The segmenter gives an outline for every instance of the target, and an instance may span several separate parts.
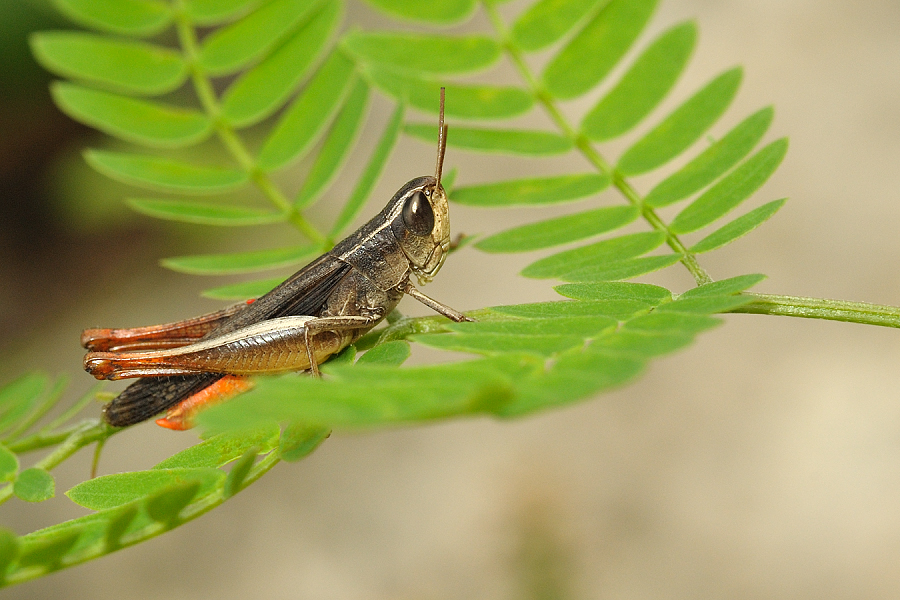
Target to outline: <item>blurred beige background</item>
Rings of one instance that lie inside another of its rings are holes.
[[[900,331],[788,318],[733,315],[688,350],[659,361],[636,384],[578,405],[516,421],[480,419],[374,432],[339,432],[300,464],[284,465],[213,513],[149,543],[5,592],[7,598],[193,598],[475,599],[900,598]],[[777,117],[767,140],[789,134],[792,143],[786,162],[754,201],[791,197],[781,213],[754,234],[702,259],[714,278],[759,271],[770,275],[760,291],[898,304],[900,291],[900,5],[892,0],[759,0],[664,0],[650,28],[654,33],[684,19],[697,19],[701,33],[696,55],[675,94],[681,100],[715,74],[737,63],[747,69],[738,100],[712,133],[716,136],[758,107],[774,103]],[[0,344],[2,381],[32,367],[73,374],[72,393],[88,388],[77,340],[81,327],[101,325],[139,325],[187,316],[217,306],[196,296],[202,288],[225,282],[168,273],[154,264],[162,256],[225,249],[207,236],[192,242],[193,228],[161,228],[140,218],[71,235],[59,224],[74,220],[62,209],[33,224],[29,247],[4,244],[0,303],[8,333]],[[427,293],[458,309],[553,298],[548,285],[513,275],[534,257],[490,256],[469,248],[453,256]],[[102,473],[145,468],[196,439],[145,425],[111,439],[101,463]],[[459,183],[570,169],[571,157],[543,162],[451,154],[447,163],[460,168]],[[406,139],[396,150],[376,196],[385,199],[403,182],[431,168],[432,147]],[[22,533],[79,513],[63,498],[36,507],[11,501],[0,514],[3,524]],[[508,225],[509,216],[452,206],[454,231],[491,232]],[[74,193],[58,189],[78,160],[62,150],[44,185],[55,199]],[[58,474],[61,491],[84,477],[91,457],[85,452]],[[648,279],[681,292],[691,283],[683,269],[676,267]],[[226,248],[252,247],[267,230],[239,234]],[[570,115],[582,114],[596,95],[564,106]],[[383,114],[367,125],[369,141],[380,131]],[[40,233],[47,230],[61,239],[46,247]],[[645,192],[653,182],[650,177],[635,183]],[[520,216],[525,222],[547,213],[538,211]],[[405,301],[408,313],[425,310]],[[621,146],[603,147],[611,157]],[[521,4],[503,6],[512,15]]]

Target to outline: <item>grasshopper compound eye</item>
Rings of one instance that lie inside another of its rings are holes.
[[[419,236],[423,236],[431,234],[435,223],[434,214],[430,202],[423,191],[415,191],[405,202],[402,211],[402,217],[405,225],[412,233]]]

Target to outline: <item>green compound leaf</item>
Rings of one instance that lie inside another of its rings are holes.
[[[34,408],[38,405],[40,400],[50,383],[47,375],[39,372],[33,372],[22,376],[0,388],[0,433],[14,427]]]
[[[28,502],[42,502],[55,496],[55,482],[53,476],[47,471],[41,468],[33,467],[21,471],[13,485],[13,493],[19,498]]]
[[[19,545],[17,537],[12,531],[4,528],[0,528],[0,583],[4,583],[5,577],[12,562],[18,557],[19,551]]]
[[[168,258],[160,261],[162,266],[178,272],[201,275],[221,275],[253,272],[294,265],[305,261],[321,249],[313,244],[294,247],[265,250],[241,253],[223,254],[197,255]]]
[[[606,352],[619,356],[629,357],[635,360],[648,361],[656,357],[674,352],[690,344],[694,338],[693,334],[675,331],[664,331],[660,332],[633,330],[623,327],[615,336],[611,336],[595,341],[595,351]]]
[[[147,514],[153,520],[173,527],[179,520],[179,514],[186,507],[201,493],[201,481],[187,481],[182,483],[177,483],[157,492],[146,500],[145,506]],[[223,475],[225,474],[217,471],[215,472]]]
[[[299,192],[295,201],[295,209],[302,210],[314,204],[337,175],[355,145],[364,120],[369,102],[369,88],[363,80],[358,79],[349,94],[343,107],[335,119],[332,128],[328,133],[311,169]]]
[[[584,344],[589,340],[617,326],[617,320],[605,316],[573,317],[451,324],[446,327],[456,333],[451,335],[441,334],[415,335],[412,339],[427,346],[443,349],[486,355],[523,352],[540,356],[548,356]]]
[[[677,215],[670,225],[670,229],[676,233],[688,233],[703,228],[729,212],[750,196],[754,192],[771,176],[780,164],[787,152],[788,143],[785,137],[768,145],[759,151],[705,192]]]
[[[172,11],[168,3],[152,0],[53,0],[53,5],[69,18],[80,25],[107,32],[136,36],[147,36],[158,33],[169,26],[172,21]]]
[[[123,506],[110,515],[104,537],[104,541],[106,548],[113,549],[118,549],[121,545],[123,537],[138,515],[138,508],[134,503]],[[112,513],[114,509],[109,511]]]
[[[682,296],[672,302],[658,307],[657,312],[664,313],[706,314],[727,312],[753,301],[753,297],[732,295],[716,296],[709,296],[687,297]]]
[[[593,284],[576,291],[603,299],[588,301],[565,301],[494,308],[482,314],[480,322],[445,325],[451,333],[416,335],[423,344],[489,356],[478,360],[403,368],[368,365],[335,365],[328,380],[291,376],[260,379],[258,389],[203,413],[199,419],[217,428],[268,420],[323,423],[333,427],[371,425],[485,413],[507,416],[518,415],[582,399],[635,377],[650,359],[688,345],[697,334],[721,323],[703,311],[722,309],[744,299],[722,291],[710,295],[673,302],[669,291],[653,286],[627,284]],[[672,310],[660,312],[653,308],[674,305]]]
[[[71,488],[66,494],[76,504],[92,510],[101,510],[116,507],[132,501],[147,497],[171,487],[186,484],[199,483],[199,496],[213,492],[225,478],[225,473],[215,468],[172,468],[120,473],[102,476],[87,480]]]
[[[252,448],[237,460],[227,475],[224,485],[223,496],[226,498],[230,498],[243,489],[246,478],[249,474],[255,462],[258,452],[256,449]]]
[[[560,278],[567,281],[583,282],[608,281],[624,280],[657,271],[670,266],[680,261],[682,256],[673,254],[663,254],[665,255],[643,256],[621,260],[611,260],[607,262],[581,267],[561,275]]]
[[[399,136],[405,110],[404,105],[399,104],[396,108],[366,166],[349,198],[335,222],[329,234],[330,239],[337,239],[344,229],[349,226],[361,210],[375,185],[377,179],[384,167]]]
[[[213,288],[203,291],[201,295],[208,298],[219,300],[245,300],[261,296],[272,289],[285,280],[284,277],[247,281]]]
[[[601,337],[585,350],[572,349],[554,358],[554,363],[551,369],[540,372],[535,371],[519,382],[519,395],[516,400],[507,404],[497,411],[498,416],[514,417],[567,404],[619,386],[636,377],[644,369],[646,357],[633,357],[611,354],[605,351],[603,344],[605,337]]]
[[[293,375],[259,378],[255,389],[228,402],[211,408],[198,415],[199,424],[216,429],[225,429],[241,423],[252,423],[271,420],[353,426],[395,422],[496,411],[509,397],[512,381],[535,366],[519,357],[504,356],[481,360],[399,369],[393,366],[373,365],[333,366],[330,381]]]
[[[534,99],[528,92],[521,88],[484,85],[460,85],[422,79],[373,66],[366,69],[365,73],[373,85],[399,101],[406,102],[420,110],[437,113],[439,106],[440,87],[446,87],[447,102],[445,108],[445,116],[455,118],[486,119],[510,118],[527,112],[533,105]]]
[[[207,116],[199,112],[174,106],[141,100],[62,82],[55,82],[50,86],[55,103],[72,118],[118,138],[144,145],[171,148],[188,146],[199,142],[208,137],[212,129],[212,122]]]
[[[235,81],[225,92],[222,99],[222,111],[226,119],[236,127],[243,127],[257,122],[269,116],[282,105],[308,73],[309,69],[325,50],[329,38],[340,22],[342,10],[341,2],[333,0],[326,3],[313,18],[291,35],[266,58]]]
[[[601,241],[593,244],[561,252],[536,261],[524,269],[521,274],[526,277],[539,278],[561,277],[578,269],[591,266],[602,265],[611,261],[620,261],[640,256],[660,246],[665,241],[665,233],[653,231],[628,234]]]
[[[451,199],[458,204],[487,207],[500,207],[522,205],[546,205],[573,201],[593,195],[608,187],[610,181],[607,176],[600,174],[578,174],[539,178],[520,179],[460,188],[453,190]]]
[[[531,156],[540,156],[562,154],[570,151],[573,147],[572,141],[564,136],[550,132],[519,130],[480,129],[454,126],[447,140],[447,145],[452,148],[458,148],[472,151],[489,152]],[[426,141],[432,142],[437,139],[436,124],[407,124],[404,128],[404,132]]]
[[[357,362],[357,364],[366,365],[371,365],[400,366],[408,359],[411,354],[410,346],[408,342],[404,340],[396,340],[378,345],[364,353]]]
[[[689,290],[679,296],[681,299],[715,296],[726,296],[736,294],[746,290],[758,284],[767,277],[762,274],[747,274],[705,284]]]
[[[345,35],[342,41],[342,47],[362,63],[381,65],[393,69],[436,74],[467,73],[481,70],[495,63],[500,58],[500,47],[493,39],[483,36],[452,37],[432,34],[373,32],[354,31]]]
[[[330,430],[321,426],[295,422],[287,426],[282,433],[281,441],[279,447],[279,454],[281,459],[287,462],[295,462],[300,460],[317,448],[330,434]]]
[[[629,131],[644,119],[667,95],[684,69],[693,50],[697,34],[696,26],[692,23],[682,23],[661,34],[639,57],[614,88],[587,114],[582,123],[582,130],[589,138],[599,141],[612,139]]]
[[[589,91],[608,74],[624,55],[644,28],[656,6],[658,0],[612,0],[551,60],[542,75],[544,84],[552,95],[561,99],[574,98]]]
[[[765,204],[745,214],[712,233],[690,248],[690,252],[697,254],[711,251],[727,244],[739,238],[753,230],[774,215],[785,203],[787,199],[780,199]]]
[[[202,42],[199,59],[202,67],[211,75],[222,75],[234,72],[263,57],[296,27],[302,23],[321,2],[321,0],[274,0],[263,5],[252,13],[236,22],[213,32]]]
[[[626,325],[631,330],[647,332],[674,332],[695,334],[720,325],[722,320],[701,314],[667,313],[657,311],[648,314],[640,315],[628,321]]]
[[[159,95],[180,87],[187,77],[188,69],[179,53],[169,49],[141,42],[115,40],[104,36],[73,32],[40,32],[32,35],[30,39],[33,52],[42,66],[59,75],[84,80],[106,86],[126,93],[140,95]]]
[[[769,106],[752,115],[739,124],[723,137],[705,150],[678,171],[667,178],[651,190],[644,199],[645,204],[652,207],[667,206],[684,198],[708,185],[745,157],[762,138],[772,121],[775,112]]]
[[[546,47],[560,39],[590,16],[593,12],[606,3],[606,0],[541,0],[531,5],[525,12],[520,15],[514,24],[511,31],[512,37],[517,46],[526,51],[535,51]]]
[[[6,446],[0,445],[0,481],[7,482],[15,479],[19,469],[19,463],[17,455],[9,450]]]
[[[258,4],[260,0],[183,0],[185,13],[195,25],[214,25],[230,21],[253,5]]]
[[[476,5],[476,0],[430,0],[426,3],[419,0],[365,0],[373,7],[395,17],[416,21],[428,22],[438,24],[446,24],[458,22],[467,18],[474,12]]]
[[[306,87],[285,112],[262,148],[259,155],[259,166],[266,170],[273,170],[281,167],[303,155],[310,148],[329,125],[340,107],[343,99],[351,88],[355,78],[353,63],[339,52],[335,52],[326,60]]]
[[[562,284],[554,287],[555,291],[564,296],[572,299],[583,300],[625,301],[636,302],[643,310],[671,300],[672,296],[670,291],[662,287],[650,284],[629,282],[596,282],[594,283],[574,283]],[[604,311],[600,314],[609,314]]]
[[[127,204],[134,210],[145,215],[161,219],[186,223],[217,226],[242,226],[266,224],[285,221],[287,217],[281,213],[274,213],[268,210],[237,206],[225,206],[218,204],[166,199],[127,199]]]
[[[646,311],[654,305],[643,302],[625,299],[612,299],[614,300],[591,301],[564,301],[546,302],[494,307],[490,310],[503,315],[524,318],[561,318],[565,317],[607,315],[618,320],[623,320],[638,312]]]
[[[130,184],[163,191],[198,194],[210,194],[236,189],[247,183],[249,176],[244,172],[236,169],[208,166],[200,166],[154,156],[140,155],[99,150],[89,150],[85,152],[85,160],[99,172],[116,180]]]
[[[623,154],[617,167],[625,175],[637,175],[649,171],[667,162],[685,150],[699,138],[724,112],[734,98],[742,77],[741,68],[735,68],[720,75],[675,110],[669,116]]]
[[[475,244],[478,249],[488,252],[525,252],[565,244],[617,229],[637,219],[640,210],[632,206],[614,206],[587,211],[517,227],[482,239]]]
[[[62,560],[74,547],[80,536],[81,532],[78,530],[53,536],[47,541],[42,541],[38,543],[22,543],[18,562],[20,567],[34,567],[39,566],[49,571],[60,568]]]
[[[280,436],[280,430],[276,424],[247,430],[224,432],[182,451],[155,465],[152,469],[201,468],[219,468],[239,458],[251,449],[256,448],[260,454],[268,452],[277,447]]]

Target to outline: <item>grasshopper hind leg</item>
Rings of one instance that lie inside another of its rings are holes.
[[[133,383],[103,408],[103,417],[106,422],[115,427],[125,427],[139,423],[167,410],[189,397],[212,385],[224,375],[215,373],[206,373],[197,375],[144,378]]]

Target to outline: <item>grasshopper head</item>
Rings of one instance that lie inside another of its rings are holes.
[[[442,266],[448,252],[450,243],[449,217],[447,196],[443,188],[434,177],[427,176],[415,179],[409,182],[401,189],[391,225],[392,232],[409,260],[411,269],[422,284],[429,282]]]
[[[399,216],[392,221],[392,229],[403,251],[409,259],[411,269],[416,275],[421,285],[431,281],[443,264],[449,250],[450,240],[448,204],[446,193],[440,182],[446,146],[447,127],[444,122],[445,89],[441,87],[440,93],[437,160],[434,177],[421,177],[407,183],[394,198],[403,203]]]

